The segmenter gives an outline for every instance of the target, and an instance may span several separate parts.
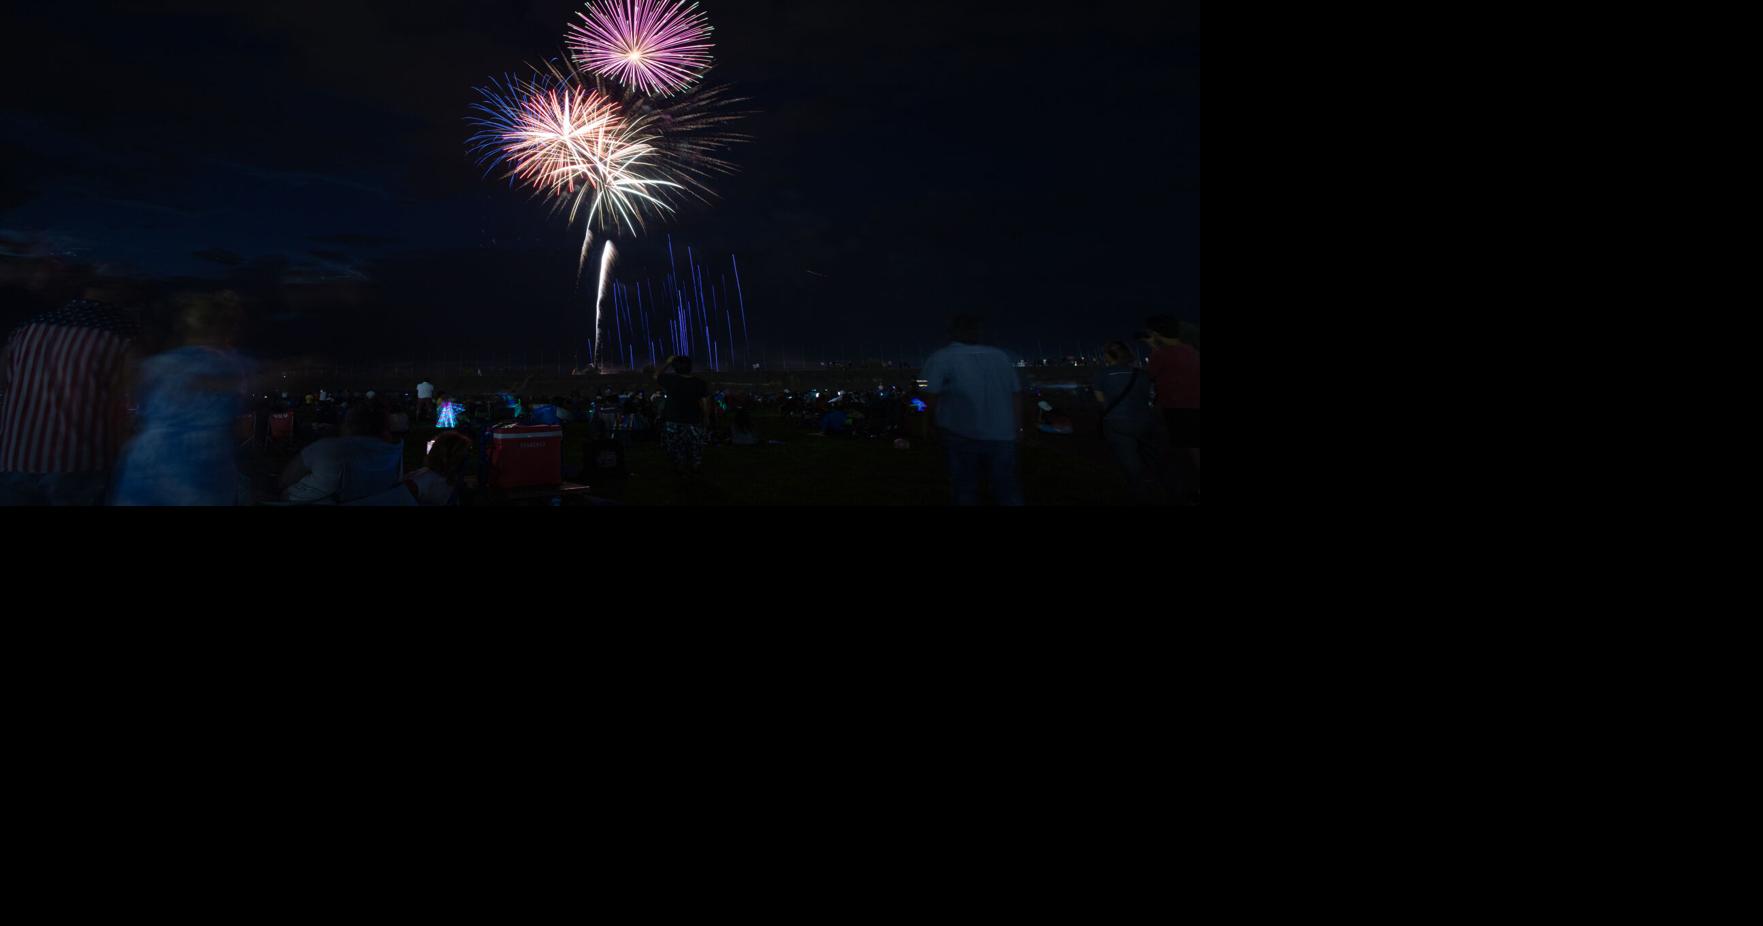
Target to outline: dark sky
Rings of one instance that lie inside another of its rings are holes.
[[[574,288],[578,235],[542,203],[484,176],[465,150],[467,108],[486,79],[557,55],[578,3],[568,0],[164,3],[9,4],[0,17],[8,91],[0,105],[0,322],[11,323],[77,270],[159,281],[163,287],[230,284],[254,306],[249,348],[266,358],[310,354],[357,358],[566,353],[586,346],[592,286]],[[1199,30],[1197,5],[805,0],[705,0],[717,43],[709,84],[729,84],[758,113],[741,126],[754,139],[731,154],[741,172],[717,181],[719,202],[685,211],[638,241],[620,241],[620,279],[661,276],[667,239],[707,251],[715,267],[739,255],[755,350],[909,356],[941,342],[947,316],[974,308],[989,318],[997,342],[1033,350],[1123,335],[1160,310],[1199,321]]]

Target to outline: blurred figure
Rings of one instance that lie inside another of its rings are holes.
[[[664,446],[676,474],[700,473],[702,465],[704,448],[707,438],[706,426],[710,418],[708,384],[702,379],[691,375],[692,362],[689,357],[675,356],[670,358],[656,375],[666,401],[661,415]]]
[[[137,322],[110,301],[124,295],[116,290],[91,289],[84,298],[36,316],[12,334],[0,350],[0,389],[6,396],[0,411],[0,505],[96,506],[104,500],[127,426],[127,371],[140,329]]]
[[[756,446],[759,442],[758,436],[747,407],[743,405],[734,412],[732,430],[732,443],[737,446]]]
[[[138,390],[140,415],[136,435],[125,448],[112,495],[113,506],[225,506],[254,502],[248,484],[238,471],[232,425],[241,408],[248,377],[247,363],[233,351],[243,314],[236,294],[228,292],[216,295],[192,294],[176,299],[178,331],[182,346],[150,358],[141,365]]]
[[[834,406],[829,408],[822,416],[820,422],[820,432],[823,436],[836,437],[842,437],[849,436],[848,425],[848,415],[842,408]]]
[[[1102,408],[1101,435],[1111,449],[1135,500],[1142,502],[1153,500],[1151,475],[1160,471],[1160,455],[1157,449],[1157,422],[1152,404],[1151,381],[1144,371],[1137,367],[1135,352],[1123,341],[1112,341],[1106,347],[1104,353],[1109,365],[1097,374],[1093,384],[1094,396]]]
[[[410,416],[402,404],[394,402],[388,404],[389,429],[392,436],[400,440],[409,432],[411,425]]]
[[[987,472],[996,504],[1016,507],[1024,504],[1017,473],[1017,444],[1022,429],[1021,386],[1013,364],[1002,350],[982,344],[982,322],[974,316],[960,316],[954,320],[951,332],[953,343],[929,356],[920,375],[928,384],[924,391],[934,398],[935,420],[947,452],[955,505],[978,505],[981,471]]]
[[[1182,481],[1180,496],[1183,502],[1198,502],[1200,492],[1200,357],[1198,351],[1180,341],[1180,322],[1171,316],[1158,316],[1147,320],[1145,341],[1154,348],[1147,370],[1156,388],[1155,404],[1162,411],[1175,455],[1176,468]]]
[[[441,393],[439,400],[439,407],[437,417],[437,429],[450,429],[458,426],[458,418],[461,411],[460,406],[453,402],[449,394]]]
[[[288,464],[280,483],[286,501],[297,504],[346,503],[377,495],[402,483],[403,446],[390,440],[388,415],[382,406],[366,401],[353,404],[345,417],[341,437],[323,439],[308,446]]]
[[[428,453],[425,467],[410,474],[404,481],[420,506],[428,507],[453,506],[459,503],[459,489],[463,481],[465,468],[473,453],[474,445],[470,438],[455,431],[438,435]]]

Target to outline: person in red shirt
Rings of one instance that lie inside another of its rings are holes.
[[[1171,316],[1159,316],[1147,320],[1144,340],[1154,349],[1146,369],[1155,386],[1155,403],[1164,416],[1173,448],[1186,448],[1188,453],[1175,455],[1181,466],[1186,498],[1198,501],[1200,478],[1200,353],[1180,340],[1180,323]]]

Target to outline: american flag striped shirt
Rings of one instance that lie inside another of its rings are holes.
[[[123,434],[126,399],[121,382],[128,351],[139,332],[138,324],[114,307],[100,303],[76,300],[57,310],[38,315],[11,336],[4,357],[8,374],[4,404],[0,406],[0,472],[43,474],[104,471],[114,464]]]

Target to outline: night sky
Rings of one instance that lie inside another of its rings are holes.
[[[583,354],[591,326],[592,280],[577,289],[578,232],[529,195],[483,174],[466,151],[468,109],[485,80],[562,54],[564,28],[581,5],[570,0],[250,3],[170,2],[6,5],[6,94],[0,101],[0,323],[7,328],[91,275],[142,279],[162,291],[227,285],[246,295],[252,312],[246,347],[258,356],[372,359]],[[716,267],[739,255],[754,349],[818,358],[915,357],[943,341],[947,317],[968,310],[987,316],[995,342],[1032,352],[1087,347],[1130,333],[1151,313],[1199,321],[1199,33],[1197,5],[706,0],[717,46],[708,84],[728,84],[758,113],[739,127],[754,139],[731,153],[741,172],[717,181],[718,202],[686,210],[637,241],[621,240],[617,278],[661,277],[667,240],[705,250]]]

